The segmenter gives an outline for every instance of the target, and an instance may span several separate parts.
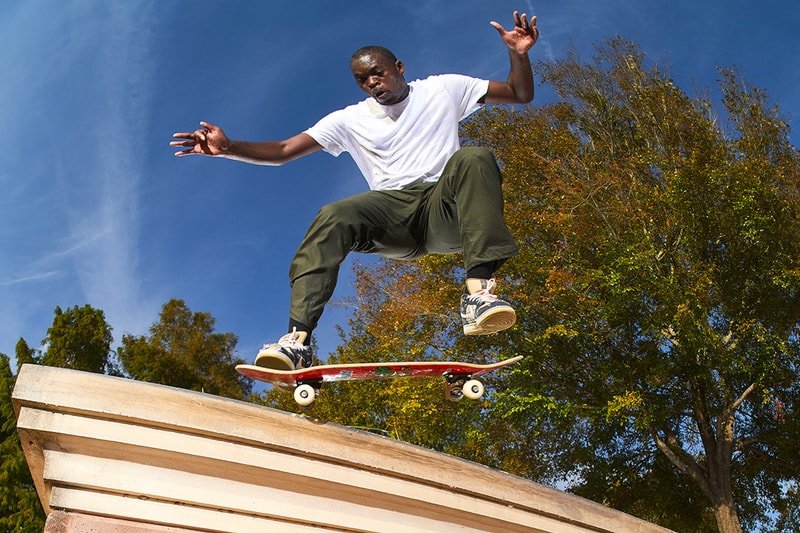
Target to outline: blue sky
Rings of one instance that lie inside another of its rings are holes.
[[[367,188],[348,155],[335,158],[321,152],[277,169],[201,157],[176,158],[168,144],[174,131],[192,131],[201,119],[218,124],[233,138],[252,140],[281,139],[302,131],[326,113],[363,98],[347,69],[351,52],[366,43],[389,46],[406,65],[408,80],[451,71],[491,79],[505,79],[508,72],[507,52],[489,20],[511,27],[513,9],[537,15],[541,38],[531,54],[533,60],[559,58],[573,45],[588,59],[593,44],[616,34],[639,43],[648,56],[669,67],[675,80],[684,90],[716,93],[716,65],[739,67],[750,83],[766,89],[799,130],[800,102],[800,37],[800,6],[790,1],[692,0],[549,0],[315,1],[302,2],[135,0],[1,0],[0,97],[0,351],[12,357],[19,337],[38,347],[52,321],[54,308],[88,304],[103,310],[118,342],[124,333],[145,334],[167,300],[181,297],[193,311],[209,311],[217,320],[217,329],[239,335],[238,354],[249,361],[262,343],[275,341],[287,327],[289,261],[319,206]],[[317,331],[323,357],[338,343],[333,324],[346,324],[348,309],[336,305],[327,311]],[[335,300],[351,294],[349,271],[356,254],[344,265]],[[551,102],[550,92],[540,87],[533,105]]]

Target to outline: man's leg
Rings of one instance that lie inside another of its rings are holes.
[[[431,192],[428,201],[428,233],[426,237],[426,248],[432,253],[445,253],[459,243],[463,250],[465,267],[467,272],[466,291],[461,303],[461,312],[464,323],[464,332],[469,335],[496,333],[513,325],[517,318],[510,305],[494,295],[496,284],[493,278],[494,272],[510,257],[516,254],[517,246],[504,221],[503,212],[502,175],[491,152],[482,148],[465,148],[458,151],[449,161],[440,180]]]
[[[459,150],[449,160],[439,181],[431,191],[428,198],[426,248],[431,253],[450,253],[463,249],[465,267],[467,271],[483,265],[500,264],[517,253],[517,246],[504,221],[502,183],[502,176],[492,153],[484,148],[470,147]]]
[[[310,341],[311,332],[316,326],[326,304],[332,296],[337,282],[339,269],[349,252],[375,253],[401,259],[414,257],[420,253],[421,245],[411,234],[409,222],[423,199],[422,193],[411,191],[369,191],[327,205],[320,209],[299,247],[290,266],[291,294],[289,333],[275,344],[265,346],[256,358],[256,365],[285,367],[311,364],[311,353],[307,346]]]

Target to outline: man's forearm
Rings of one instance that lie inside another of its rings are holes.
[[[272,141],[258,142],[231,140],[227,148],[218,157],[245,162],[253,164],[278,166],[288,161],[282,158],[281,143]]]
[[[534,94],[534,86],[532,69],[528,53],[519,53],[513,50],[509,49],[510,65],[510,74],[507,82],[519,103],[527,103],[533,100]]]
[[[229,141],[228,146],[219,156],[254,164],[278,166],[315,152],[323,148],[308,133],[301,133],[281,141],[264,141],[260,142],[238,141]]]

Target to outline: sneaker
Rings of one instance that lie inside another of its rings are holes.
[[[312,367],[312,354],[311,347],[303,344],[307,337],[308,333],[304,331],[298,331],[295,327],[292,332],[286,334],[279,339],[278,343],[272,344],[265,344],[257,355],[254,364],[266,368],[291,371],[297,369]]]
[[[468,279],[467,284],[468,290],[472,292],[463,294],[461,300],[461,314],[463,325],[464,335],[481,335],[497,333],[514,325],[516,321],[516,313],[509,303],[500,299],[494,294],[496,286],[495,279]]]

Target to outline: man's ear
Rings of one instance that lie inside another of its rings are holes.
[[[395,63],[395,65],[397,69],[400,74],[404,74],[405,70],[405,67],[402,61],[398,60]]]

